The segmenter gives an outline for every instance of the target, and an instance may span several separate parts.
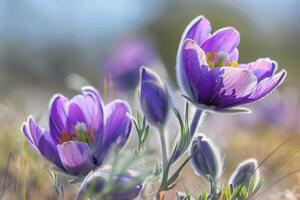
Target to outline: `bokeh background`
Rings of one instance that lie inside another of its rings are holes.
[[[269,57],[277,61],[280,68],[285,68],[288,72],[288,76],[284,84],[275,92],[262,101],[250,107],[254,112],[245,116],[208,115],[202,124],[200,131],[211,137],[219,147],[224,160],[224,181],[242,159],[254,157],[261,161],[276,147],[293,135],[292,140],[270,158],[260,169],[267,186],[282,176],[298,169],[300,160],[297,154],[300,149],[299,125],[300,121],[299,77],[300,73],[300,15],[299,10],[300,2],[296,0],[274,1],[269,0],[259,1],[241,0],[237,1],[171,0],[131,0],[127,1],[119,0],[108,1],[50,0],[39,1],[33,0],[22,1],[14,0],[1,0],[0,5],[0,180],[1,188],[5,190],[4,199],[57,199],[56,193],[47,170],[48,164],[29,149],[20,130],[21,123],[31,114],[40,120],[42,124],[47,125],[48,100],[56,93],[62,93],[69,96],[74,95],[80,86],[90,84],[105,92],[105,60],[116,48],[123,41],[129,38],[141,38],[148,41],[159,56],[160,66],[172,88],[177,90],[175,67],[177,47],[182,33],[186,25],[196,16],[203,15],[211,21],[214,30],[226,26],[234,26],[241,33],[240,54],[240,62],[249,62],[261,57]],[[269,189],[261,199],[299,199],[300,174],[295,173]],[[183,172],[176,190],[183,190],[184,184],[194,195],[207,188],[200,178],[195,176],[188,165]],[[139,107],[128,95],[114,92],[111,98],[123,98],[131,100],[135,110]],[[74,195],[74,188],[67,188],[65,199],[71,199]]]

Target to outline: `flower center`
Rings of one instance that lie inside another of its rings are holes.
[[[61,139],[59,140],[59,144],[63,144],[62,143],[74,140],[77,141],[84,142],[89,144],[92,140],[93,138],[88,130],[87,125],[85,123],[81,122],[77,122],[73,129],[73,134],[62,132],[61,135]]]
[[[89,136],[87,129],[87,127],[85,123],[81,122],[77,122],[77,123],[74,128],[75,128],[74,133],[75,131],[77,141],[86,142],[86,143],[90,143],[91,139]]]
[[[212,69],[216,67],[228,66],[229,67],[237,67],[238,65],[237,61],[231,60],[228,61],[228,55],[223,53],[219,53],[219,55],[217,52],[209,53],[210,52],[206,53],[206,59],[208,64],[211,70]]]

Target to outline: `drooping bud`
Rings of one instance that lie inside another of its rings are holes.
[[[192,166],[194,170],[197,175],[202,176],[210,181],[211,179],[216,182],[219,177],[221,173],[221,163],[219,154],[214,146],[204,135],[200,134],[201,135],[196,135],[192,142],[191,151],[192,159],[191,157],[192,165]]]
[[[136,171],[128,171],[124,173],[110,177],[111,173],[111,166],[106,166],[93,173],[85,179],[81,186],[78,194],[77,195],[76,200],[92,199],[101,197],[101,199],[129,200],[135,199],[139,194],[142,188],[142,181],[139,175]],[[108,179],[112,178],[111,185],[108,185]]]
[[[152,125],[159,126],[163,126],[165,123],[170,109],[169,102],[169,94],[167,88],[159,78],[158,75],[149,69],[143,67],[141,73],[140,96],[140,100],[141,104],[144,114],[147,119]]]
[[[249,159],[240,163],[233,174],[231,175],[229,183],[231,185],[235,188],[239,186],[244,185],[248,191],[252,179],[254,179],[254,181],[257,181],[258,179],[258,173],[259,175],[257,168],[257,160],[253,159]]]

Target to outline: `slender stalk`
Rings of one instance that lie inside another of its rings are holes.
[[[197,109],[194,114],[190,127],[190,133],[192,138],[193,136],[196,131],[201,117],[203,112],[203,110],[199,109]]]
[[[159,133],[160,139],[161,148],[162,162],[163,169],[164,171],[167,166],[168,159],[167,144],[165,138],[165,133],[164,128],[160,128],[162,129],[159,129]]]
[[[157,134],[159,134],[161,150],[162,162],[162,168],[163,176],[161,177],[165,177],[168,170],[166,170],[168,163],[168,158],[167,145],[165,137],[165,130],[163,127],[159,129],[159,133]],[[163,183],[162,182],[157,192],[156,196],[157,200],[159,200],[160,197],[161,187]],[[161,181],[163,181],[162,179]]]

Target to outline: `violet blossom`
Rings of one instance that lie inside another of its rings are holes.
[[[281,84],[286,76],[285,69],[275,74],[277,67],[277,63],[269,58],[262,58],[250,63],[244,64],[239,64],[238,61],[239,54],[238,47],[240,41],[240,37],[239,33],[236,29],[229,27],[221,29],[212,34],[210,22],[202,16],[194,19],[187,27],[182,37],[179,47],[177,57],[177,78],[181,89],[185,92],[186,98],[202,109],[209,109],[219,111],[229,111],[233,107],[253,102],[262,98],[268,94],[279,85]]]
[[[67,174],[80,177],[86,175],[97,166],[101,165],[106,157],[110,148],[114,145],[120,147],[124,146],[129,136],[131,129],[131,121],[128,115],[130,108],[126,102],[119,100],[112,101],[108,105],[104,106],[100,96],[96,89],[92,87],[82,87],[82,94],[74,97],[70,100],[62,95],[58,94],[54,96],[50,103],[49,118],[49,129],[44,129],[37,124],[30,115],[27,122],[23,123],[22,130],[27,140],[32,147],[45,158],[56,166],[60,170]]]

